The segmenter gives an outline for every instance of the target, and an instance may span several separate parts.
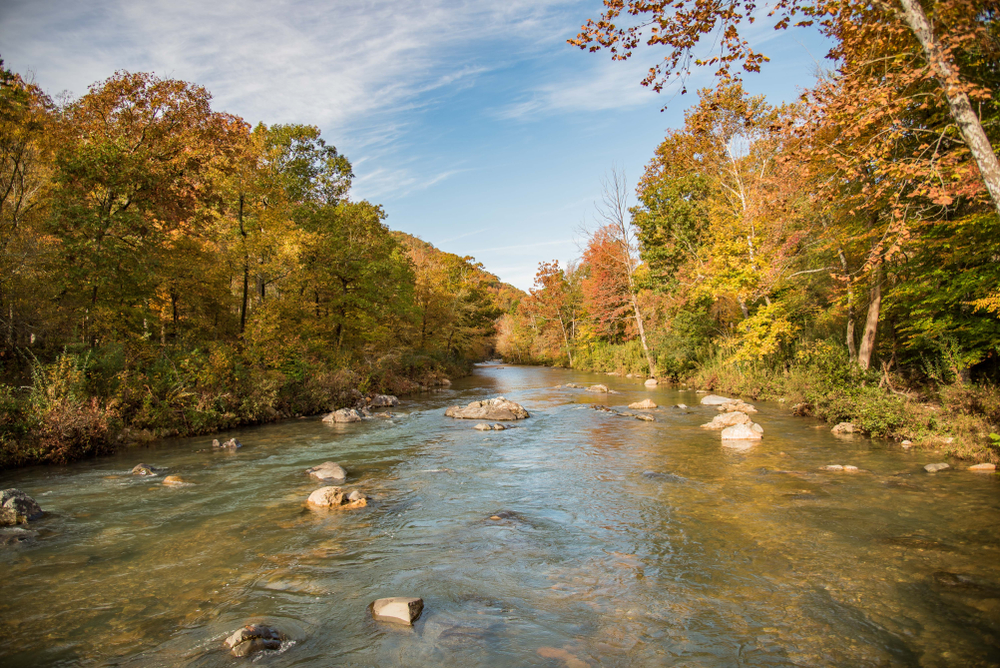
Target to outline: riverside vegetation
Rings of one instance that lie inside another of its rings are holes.
[[[201,86],[148,74],[119,72],[76,100],[58,104],[0,63],[0,371],[0,469],[43,462],[62,463],[113,451],[129,443],[169,435],[201,434],[354,404],[360,396],[382,391],[398,394],[426,389],[468,369],[468,362],[492,354],[493,321],[517,294],[471,258],[445,253],[412,236],[388,230],[381,206],[348,197],[353,176],[350,161],[322,139],[319,128],[305,125],[250,126],[240,118],[211,109],[209,93]]]
[[[607,0],[600,20],[588,21],[572,44],[624,60],[643,46],[665,49],[666,58],[642,82],[659,90],[674,76],[684,82],[695,65],[718,67],[716,86],[701,90],[682,127],[670,130],[639,179],[635,204],[623,172],[611,171],[580,261],[565,267],[541,263],[532,292],[500,322],[498,349],[509,360],[653,377],[748,397],[779,399],[832,422],[850,420],[871,436],[916,441],[965,458],[1000,461],[1000,173],[994,149],[1000,139],[1000,25],[994,5],[970,0],[943,0],[927,3],[779,3],[769,17],[776,29],[815,24],[831,41],[830,66],[796,104],[774,106],[745,90],[736,70],[756,71],[766,59],[742,40],[739,30],[755,20],[753,4],[683,1],[671,4]],[[718,34],[717,55],[706,59],[695,49],[701,37]]]

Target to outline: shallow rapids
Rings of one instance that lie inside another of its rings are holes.
[[[261,622],[280,629],[290,640],[255,660],[269,666],[873,666],[983,666],[1000,664],[1000,476],[953,470],[928,475],[921,466],[942,457],[902,450],[859,437],[836,437],[819,421],[793,417],[783,404],[757,403],[765,440],[745,452],[722,447],[718,432],[698,428],[716,414],[693,392],[644,388],[641,381],[542,368],[484,366],[446,391],[404,398],[393,419],[332,425],[310,418],[228,432],[245,446],[233,452],[211,451],[212,436],[161,442],[152,447],[66,467],[37,468],[0,474],[0,488],[17,487],[34,497],[49,515],[27,528],[39,532],[35,541],[0,548],[2,578],[0,666],[229,666],[237,662],[221,645],[224,638],[245,623]],[[309,511],[303,502],[320,485],[303,471],[330,459],[348,470],[347,489],[360,489],[372,498],[368,508],[336,512]],[[445,418],[445,407],[503,394],[532,413],[505,431],[476,432],[474,422]],[[388,596],[421,596],[426,607],[413,629],[373,622],[365,609],[372,600]],[[598,403],[620,409],[646,397],[660,405],[648,423],[589,408]],[[167,469],[156,479],[127,474],[139,461]],[[604,383],[620,394],[604,395],[554,385]],[[171,473],[194,484],[176,488],[160,484]],[[857,473],[819,470],[830,463],[859,466]]]

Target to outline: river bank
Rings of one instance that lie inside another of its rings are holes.
[[[381,392],[403,396],[441,386],[447,379],[466,375],[472,371],[469,362],[407,351],[388,351],[366,358],[305,355],[278,367],[262,364],[231,346],[219,344],[204,349],[167,351],[148,348],[130,352],[120,347],[62,352],[46,363],[30,357],[30,373],[17,384],[0,384],[0,470],[40,464],[63,464],[122,451],[164,438],[210,434],[244,426],[259,425],[354,405],[362,397]]]
[[[642,381],[560,369],[486,366],[444,390],[405,398],[392,419],[333,425],[309,417],[224,432],[244,444],[238,451],[212,451],[208,438],[164,439],[141,449],[64,465],[0,472],[0,487],[24,489],[48,514],[29,526],[36,538],[5,550],[5,591],[0,613],[19,642],[0,646],[0,663],[13,667],[45,665],[231,666],[223,640],[248,621],[272,626],[290,639],[266,663],[276,666],[381,665],[443,666],[696,665],[704,666],[995,665],[1000,659],[997,618],[1000,590],[997,477],[956,469],[925,473],[930,455],[855,436],[834,437],[819,420],[794,417],[777,401],[756,403],[765,439],[746,451],[727,448],[702,425],[718,413],[691,390],[643,387]],[[305,500],[319,485],[305,471],[326,461],[337,461],[348,471],[345,488],[361,490],[370,500],[366,508],[338,513],[310,511]],[[444,417],[446,408],[499,394],[519,403],[532,415],[502,431],[478,432],[471,421]],[[420,596],[426,607],[413,628],[401,629],[373,622],[365,607],[386,596]],[[648,398],[658,405],[650,423],[592,409],[601,404],[619,408]],[[127,475],[139,460],[165,470],[158,478]],[[566,387],[604,383],[618,395]],[[189,486],[162,485],[164,475],[179,475]],[[824,468],[836,464],[857,466],[855,473]]]

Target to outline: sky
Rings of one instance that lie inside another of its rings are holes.
[[[613,168],[622,169],[633,187],[668,129],[683,126],[683,110],[697,101],[693,91],[712,82],[704,72],[688,83],[688,95],[679,95],[676,88],[657,94],[639,85],[647,69],[665,55],[655,48],[642,49],[632,61],[613,63],[607,53],[589,53],[567,44],[587,18],[599,16],[600,0],[85,0],[0,0],[0,54],[6,67],[32,79],[55,99],[74,99],[118,70],[145,71],[202,85],[212,92],[214,109],[237,114],[252,124],[301,123],[320,127],[323,138],[351,160],[355,175],[351,198],[383,204],[389,227],[415,235],[446,251],[475,257],[487,270],[521,289],[530,289],[539,261],[578,259],[588,226],[592,230],[603,177]],[[811,31],[775,32],[759,23],[750,40],[772,59],[760,74],[747,75],[745,87],[775,103],[794,100],[811,82],[829,46]]]

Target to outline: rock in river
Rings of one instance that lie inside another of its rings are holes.
[[[385,621],[410,625],[419,618],[423,608],[423,602],[421,598],[411,597],[392,597],[375,600],[370,606],[372,617],[378,621]]]
[[[466,407],[454,406],[447,409],[445,415],[449,417],[460,419],[475,419],[480,420],[503,421],[529,418],[529,414],[522,406],[501,396],[493,399],[471,402]]]
[[[982,463],[974,465],[968,467],[968,470],[973,471],[988,472],[992,472],[996,470],[995,464],[991,463]]]
[[[332,461],[328,461],[314,467],[307,469],[306,472],[313,477],[325,482],[329,482],[338,484],[344,482],[347,474],[344,468]]]
[[[653,388],[657,387],[658,383],[657,379],[653,378],[649,378],[644,382],[644,386],[648,388]]]
[[[722,440],[739,440],[743,441],[756,440],[761,440],[763,431],[759,424],[738,424],[723,429],[721,436]]]
[[[279,649],[283,638],[282,634],[277,630],[267,626],[256,624],[248,624],[235,632],[225,640],[225,646],[231,649],[232,656],[245,657],[261,650],[275,650]]]
[[[648,399],[644,399],[643,401],[637,402],[632,403],[628,405],[628,409],[641,410],[649,410],[657,408],[657,405],[652,400]]]
[[[716,406],[734,402],[733,399],[711,394],[709,394],[701,399],[700,403],[703,405],[709,405]]]
[[[333,508],[346,509],[361,508],[367,506],[367,499],[362,494],[360,498],[356,497],[352,499],[353,493],[349,496],[345,495],[341,487],[335,486],[326,486],[313,491],[307,499],[307,504],[312,507],[317,508]]]
[[[146,476],[153,476],[160,472],[161,469],[143,463],[139,463],[131,469],[130,473],[133,475]]]
[[[214,439],[212,444],[213,448],[217,448],[234,450],[243,446],[236,438],[232,438],[224,442],[220,443],[218,439]]]
[[[392,395],[377,394],[372,397],[370,402],[368,405],[373,408],[390,407],[395,407],[399,406],[399,400],[396,396]]]
[[[25,523],[38,519],[44,515],[43,511],[34,499],[21,490],[14,488],[9,488],[0,492],[0,526],[11,526]]]
[[[363,420],[363,416],[358,410],[351,408],[344,408],[332,412],[323,418],[323,422],[332,423],[348,423],[359,422]]]
[[[702,428],[711,430],[722,429],[736,425],[743,424],[752,424],[751,418],[743,412],[739,412],[734,411],[716,415],[711,422],[701,425]]]
[[[604,393],[608,393],[609,389],[606,385],[600,384],[590,385],[587,389],[588,392]]]
[[[831,430],[832,433],[836,435],[840,435],[858,433],[860,430],[853,423],[847,422],[841,422],[834,426]]]
[[[737,400],[717,406],[717,410],[729,412],[737,411],[748,414],[757,413],[757,409],[752,405],[742,401],[743,400]]]
[[[934,463],[928,464],[924,466],[925,471],[930,473],[934,473],[940,471],[951,468],[949,464],[942,462]]]

